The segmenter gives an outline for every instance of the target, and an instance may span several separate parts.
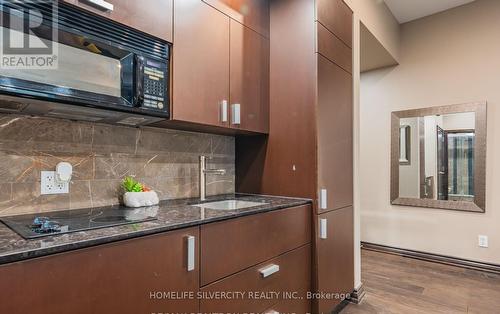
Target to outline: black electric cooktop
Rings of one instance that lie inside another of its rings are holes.
[[[68,210],[39,214],[29,214],[0,217],[0,221],[26,239],[37,238],[56,234],[60,234],[115,226],[155,220],[158,206],[146,207],[134,209],[116,206],[117,207],[109,207],[85,209]]]

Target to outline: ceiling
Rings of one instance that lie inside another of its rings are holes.
[[[399,23],[404,23],[453,8],[462,5],[473,2],[475,0],[384,0],[387,5]]]

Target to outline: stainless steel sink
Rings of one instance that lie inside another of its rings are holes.
[[[192,205],[194,206],[203,208],[207,209],[218,210],[234,210],[247,208],[259,206],[267,204],[268,203],[261,202],[257,202],[238,200],[225,200],[221,201],[209,202],[200,204]]]

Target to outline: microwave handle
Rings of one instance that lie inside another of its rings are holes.
[[[135,98],[136,100],[134,104],[136,107],[142,106],[144,99],[144,57],[137,55],[135,57],[135,93],[136,97]]]

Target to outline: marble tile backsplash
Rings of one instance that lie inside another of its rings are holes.
[[[201,154],[212,156],[209,166],[228,170],[225,176],[207,175],[207,194],[211,195],[233,193],[235,188],[235,147],[234,138],[225,136],[152,128],[135,128],[53,119],[0,114],[0,216],[119,204],[122,191],[119,183],[126,176],[133,176],[156,191],[161,199],[168,199],[198,196],[198,159]],[[74,170],[69,194],[57,195],[40,195],[40,170],[55,170],[56,163],[67,161],[73,165]]]

